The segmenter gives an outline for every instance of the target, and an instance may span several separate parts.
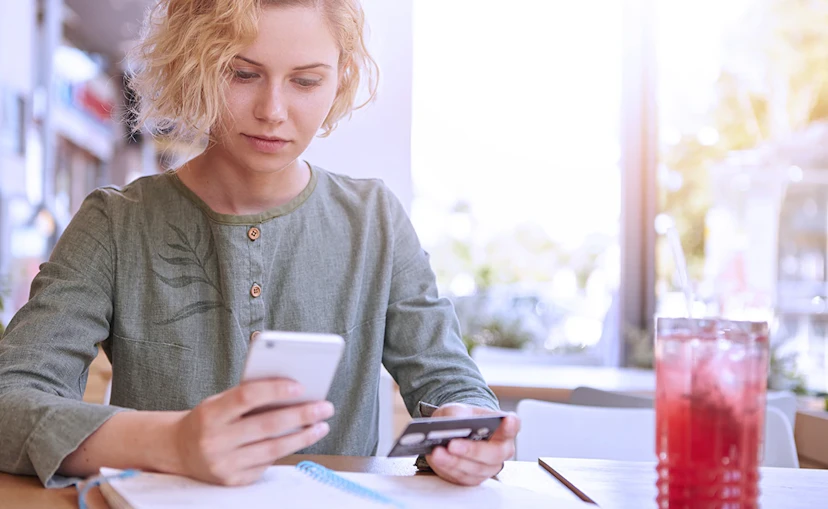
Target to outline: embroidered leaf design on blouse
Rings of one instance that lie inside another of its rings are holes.
[[[180,253],[185,253],[185,256],[174,256],[168,257],[159,253],[157,257],[180,274],[172,276],[167,276],[153,269],[154,273],[160,281],[170,287],[178,289],[183,288],[196,284],[206,284],[215,290],[221,301],[200,301],[189,305],[178,311],[172,318],[155,323],[159,325],[166,325],[218,308],[226,307],[223,302],[223,294],[219,285],[214,282],[207,269],[207,265],[215,258],[215,246],[212,234],[208,233],[208,238],[206,251],[203,256],[199,255],[198,248],[201,244],[202,236],[199,225],[195,225],[194,237],[192,242],[182,229],[168,221],[168,225],[180,242],[167,243],[167,247]],[[189,268],[196,268],[196,274],[181,274],[181,271]]]
[[[202,283],[211,284],[210,281],[198,276],[183,276],[175,278],[168,278],[164,276],[153,270],[157,277],[162,280],[166,284],[174,288],[181,288],[197,283]]]
[[[197,266],[198,262],[190,258],[178,257],[168,258],[163,256],[159,254],[159,257],[166,262],[172,265],[181,266]]]
[[[205,256],[206,259],[209,260],[213,257],[215,250],[214,240],[212,235],[211,234],[208,240],[208,247],[207,252]]]
[[[220,301],[198,301],[183,308],[175,315],[167,320],[155,323],[158,325],[167,325],[190,317],[199,314],[215,309],[224,308],[224,303]]]
[[[189,241],[183,231],[179,228],[173,224],[168,222],[168,226],[175,232],[183,244],[187,246],[191,250]]]

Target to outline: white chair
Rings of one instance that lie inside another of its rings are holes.
[[[655,448],[655,414],[652,408],[618,408],[581,406],[522,399],[517,407],[517,413],[521,420],[521,430],[516,441],[516,459],[520,461],[536,461],[538,457],[549,456],[574,458],[637,461],[656,461]]]
[[[627,408],[653,408],[654,401],[651,396],[627,394],[596,389],[589,387],[580,386],[571,391],[569,403],[573,405],[600,407]]]
[[[768,391],[767,396],[767,402],[768,406],[777,408],[779,410],[786,416],[790,425],[791,429],[795,429],[795,422],[798,404],[795,394],[789,391]]]
[[[769,400],[769,404],[766,409],[765,428],[764,455],[762,465],[772,467],[799,468],[799,463],[793,431],[787,416],[779,409],[771,405]]]
[[[624,408],[648,408],[654,405],[653,396],[613,392],[587,387],[578,387],[571,392],[569,403],[579,405]],[[794,393],[787,391],[767,391],[767,406],[776,408],[782,412],[788,420],[790,427],[794,430],[797,410],[797,399]]]
[[[655,413],[653,409],[641,408],[595,407],[562,404],[523,399],[517,406],[517,413],[521,420],[522,428],[516,440],[516,459],[520,461],[534,461],[543,456],[631,461],[655,461]],[[792,429],[786,416],[774,406],[768,406],[766,410],[763,466],[798,468],[799,463]]]

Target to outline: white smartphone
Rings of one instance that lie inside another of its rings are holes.
[[[322,401],[326,399],[344,349],[344,341],[340,336],[332,334],[270,331],[262,331],[250,345],[243,372],[242,381],[278,378],[292,379],[303,386],[304,391],[299,397],[260,409],[255,412],[315,401]]]

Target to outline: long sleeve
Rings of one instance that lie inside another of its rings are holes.
[[[82,402],[89,367],[97,352],[97,345],[109,338],[112,313],[114,263],[111,226],[105,211],[106,191],[97,191],[89,196],[62,236],[47,263],[43,264],[32,285],[30,300],[14,317],[0,343],[0,471],[16,474],[36,474],[47,487],[63,487],[77,480],[55,475],[62,461],[110,417],[122,409]]]
[[[497,399],[488,387],[461,340],[458,320],[453,305],[448,299],[439,297],[435,277],[429,262],[429,256],[422,248],[413,226],[396,198],[392,198],[390,206],[394,233],[394,265],[387,313],[383,363],[397,382],[409,413],[415,416],[421,415],[419,402],[437,406],[452,402],[460,402],[487,408],[498,409]]]

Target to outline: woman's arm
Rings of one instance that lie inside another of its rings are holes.
[[[458,320],[451,302],[438,296],[435,276],[430,266],[428,255],[422,249],[412,226],[402,208],[394,206],[394,266],[387,315],[383,362],[397,381],[409,412],[418,417],[430,405],[440,407],[429,412],[433,416],[466,416],[499,413],[497,399],[488,387],[461,340]],[[474,486],[499,473],[504,461],[512,457],[520,424],[516,416],[508,415],[490,441],[481,443],[468,440],[453,440],[447,448],[437,448],[426,460],[437,475],[453,483]]]
[[[13,319],[0,343],[0,471],[16,474],[36,474],[47,487],[67,486],[86,476],[97,473],[100,467],[135,468],[187,475],[208,482],[223,484],[246,484],[254,481],[277,459],[312,445],[328,433],[327,419],[334,413],[331,403],[316,402],[249,415],[252,410],[283,401],[293,401],[302,389],[288,380],[275,380],[246,383],[206,399],[192,410],[183,412],[149,412],[131,411],[111,406],[82,402],[89,366],[97,354],[97,344],[109,338],[114,295],[112,283],[116,264],[110,238],[112,230],[105,212],[106,191],[96,191],[85,202],[33,283],[30,300]],[[130,369],[116,364],[115,369]]]
[[[183,475],[216,484],[237,485],[252,483],[276,460],[312,445],[328,433],[328,425],[323,421],[333,415],[333,406],[326,402],[313,402],[249,415],[251,411],[270,405],[294,399],[302,390],[295,382],[282,379],[248,382],[206,399],[192,410],[180,412],[125,412],[115,415],[100,427],[63,461],[61,472],[68,476],[83,477],[95,474],[104,466],[124,469],[133,468]]]
[[[419,402],[439,406],[452,402],[463,403],[483,408],[498,409],[497,399],[488,387],[461,340],[458,320],[453,305],[448,299],[439,297],[434,273],[431,268],[428,255],[422,248],[412,225],[401,205],[388,190],[390,201],[390,212],[393,225],[393,272],[387,312],[383,362],[400,387],[401,394],[410,413],[416,416],[421,415]]]
[[[0,471],[21,474],[37,474],[46,486],[65,486],[73,481],[55,475],[63,459],[96,429],[122,409],[82,402],[89,366],[97,354],[97,345],[109,337],[113,298],[114,254],[111,237],[111,226],[106,212],[107,192],[98,190],[92,193],[85,201],[56,246],[48,262],[43,264],[32,285],[30,299],[14,317],[0,343]]]

